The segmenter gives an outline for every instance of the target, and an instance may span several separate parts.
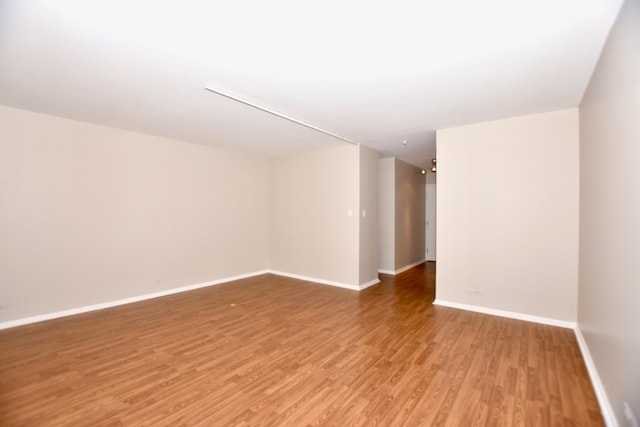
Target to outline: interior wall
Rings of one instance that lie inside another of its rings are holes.
[[[0,281],[0,299],[6,307],[0,310],[0,321],[13,320],[127,298],[268,269],[268,160],[168,139],[156,137],[4,107],[0,107]]]
[[[437,243],[435,230],[437,222],[435,197],[437,186],[437,173],[431,172],[430,167],[426,173],[426,219],[427,223],[425,241],[426,239],[426,252],[425,257],[427,261],[436,261]]]
[[[394,244],[395,250],[395,270],[397,271],[425,260],[426,243],[425,239],[426,231],[426,199],[425,189],[426,177],[420,173],[421,169],[395,158],[395,240]]]
[[[351,145],[341,145],[334,148],[318,150],[272,159],[271,165],[270,236],[270,268],[275,271],[326,281],[355,286],[359,285],[359,182],[359,147]]]
[[[384,273],[393,273],[395,270],[395,158],[385,158],[379,160],[378,167],[379,196],[378,201],[379,227],[378,231],[379,241],[379,270]]]
[[[441,130],[437,132],[438,172],[437,211],[438,260],[436,300],[511,312],[574,323],[577,317],[578,219],[578,111],[573,109]]]
[[[426,170],[425,181],[426,179],[426,184],[437,184],[437,172],[435,173],[431,172],[430,168]]]
[[[425,238],[426,242],[426,250],[425,257],[427,261],[436,261],[437,250],[436,245],[437,240],[436,237],[437,220],[436,211],[436,197],[437,193],[436,188],[437,188],[436,184],[432,184],[426,183],[426,234]]]
[[[360,171],[359,182],[360,210],[359,251],[359,285],[364,285],[373,283],[378,281],[378,268],[379,264],[378,257],[378,232],[379,226],[378,203],[378,151],[361,145],[359,147],[359,167]]]
[[[580,107],[580,158],[581,164],[580,185],[580,251],[578,324],[612,408],[620,425],[628,425],[622,409],[625,400],[640,422],[640,334],[638,330],[638,303],[640,299],[640,263],[638,258],[640,238],[640,1],[628,0],[624,4],[602,53]]]

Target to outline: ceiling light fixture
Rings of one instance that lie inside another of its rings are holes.
[[[432,165],[431,170],[434,174],[435,173],[437,172],[437,161],[434,157],[431,161]]]
[[[215,88],[209,85],[205,85],[204,89],[227,98],[276,116],[303,126],[349,143],[355,145],[359,145],[359,143],[347,138],[313,125],[307,123],[289,116],[266,107],[264,107],[253,102],[237,97],[217,88]]]

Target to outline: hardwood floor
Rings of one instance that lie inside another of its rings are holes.
[[[532,426],[602,426],[603,420],[572,330],[434,306],[434,264],[430,262],[395,277],[381,275],[382,283],[359,293],[272,275],[266,275],[204,289],[86,314],[0,331],[0,426],[246,426],[267,425],[298,426],[312,425],[451,426],[497,425]]]

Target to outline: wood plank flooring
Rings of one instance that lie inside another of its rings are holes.
[[[381,275],[382,283],[359,293],[272,275],[266,275],[186,293],[57,320],[0,331],[0,426],[296,426],[319,425],[354,426],[602,426],[603,422],[574,334],[571,330],[434,306],[434,263],[427,263],[394,277]]]

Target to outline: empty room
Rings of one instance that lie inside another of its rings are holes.
[[[423,2],[301,1],[0,0],[0,426],[585,426],[640,427],[640,341],[636,306],[640,300],[640,0],[434,1]]]

